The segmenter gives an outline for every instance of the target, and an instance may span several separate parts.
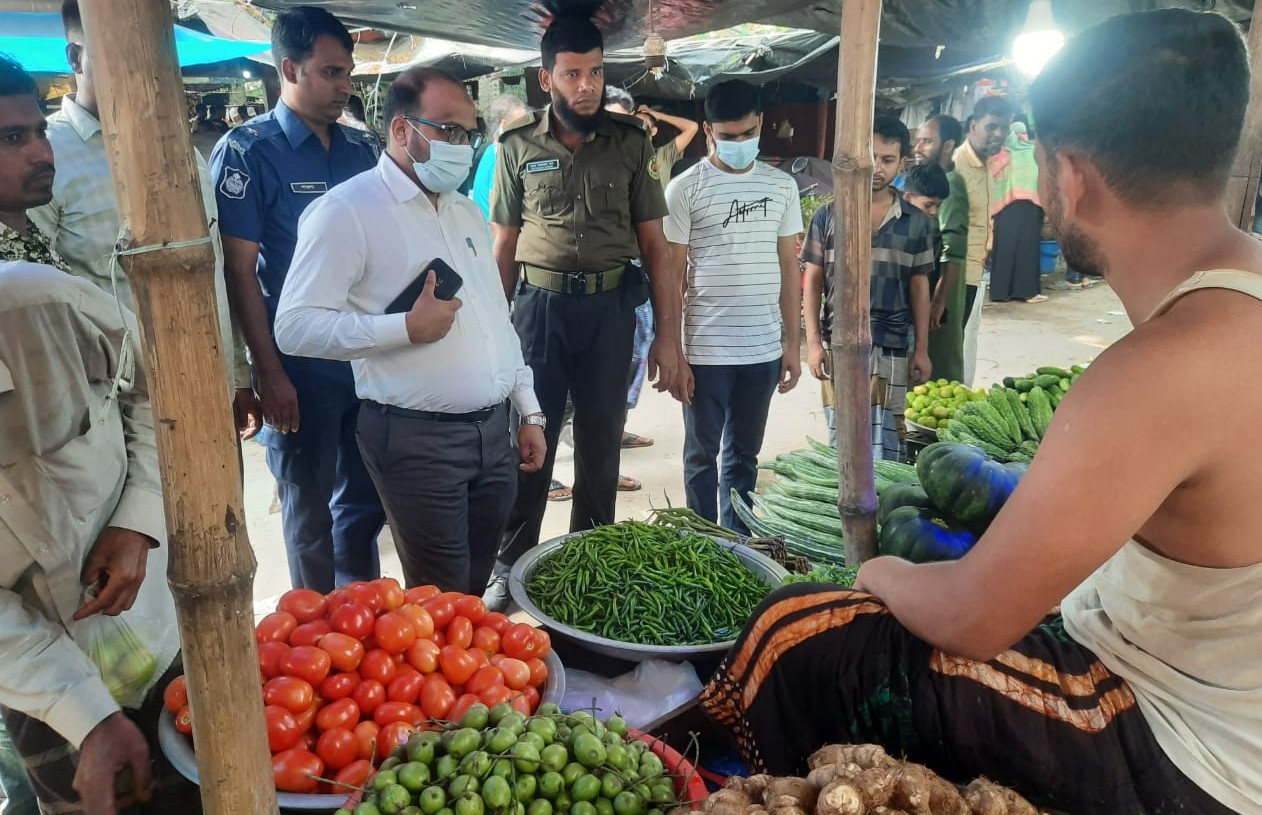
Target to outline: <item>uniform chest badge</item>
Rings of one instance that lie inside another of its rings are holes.
[[[219,189],[224,196],[234,199],[243,199],[251,177],[242,170],[234,168],[226,168],[223,175]]]
[[[648,165],[648,174],[652,179],[660,181],[661,174],[659,165],[656,157],[652,157]]]

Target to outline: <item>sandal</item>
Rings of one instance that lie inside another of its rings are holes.
[[[652,446],[655,442],[652,438],[641,436],[637,434],[626,431],[622,433],[621,448],[626,449],[640,448]]]
[[[571,500],[573,496],[573,491],[571,487],[565,485],[560,481],[553,479],[550,483],[547,498],[548,502],[563,502]]]
[[[1024,302],[1028,304],[1037,304],[1046,302],[1050,299],[1047,295],[1039,294],[1027,299]]]
[[[639,480],[625,476],[619,475],[617,486],[617,491],[630,492],[639,491],[643,487]]]

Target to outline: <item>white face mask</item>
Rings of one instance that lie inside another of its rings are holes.
[[[751,166],[757,158],[759,151],[759,138],[756,136],[752,138],[739,141],[723,140],[715,140],[715,152],[718,158],[726,165],[734,170],[743,170]]]
[[[466,180],[471,169],[475,150],[471,145],[455,145],[445,142],[430,139],[409,121],[408,125],[430,144],[431,158],[426,162],[419,162],[413,158],[410,152],[405,151],[413,163],[413,168],[421,184],[427,189],[436,193],[450,192],[459,188]]]

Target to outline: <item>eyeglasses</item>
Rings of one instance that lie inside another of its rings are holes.
[[[405,120],[430,126],[442,132],[445,141],[454,145],[468,145],[476,150],[481,145],[485,138],[485,134],[478,130],[469,130],[457,125],[440,123],[419,117],[403,116]]]

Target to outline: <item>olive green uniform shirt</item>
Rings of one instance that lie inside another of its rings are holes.
[[[549,107],[511,124],[501,136],[490,221],[498,225],[521,228],[515,259],[519,262],[561,272],[594,272],[616,268],[641,255],[635,225],[665,217],[667,211],[661,177],[670,170],[660,167],[641,121],[633,117],[612,113],[571,152],[553,131]]]

